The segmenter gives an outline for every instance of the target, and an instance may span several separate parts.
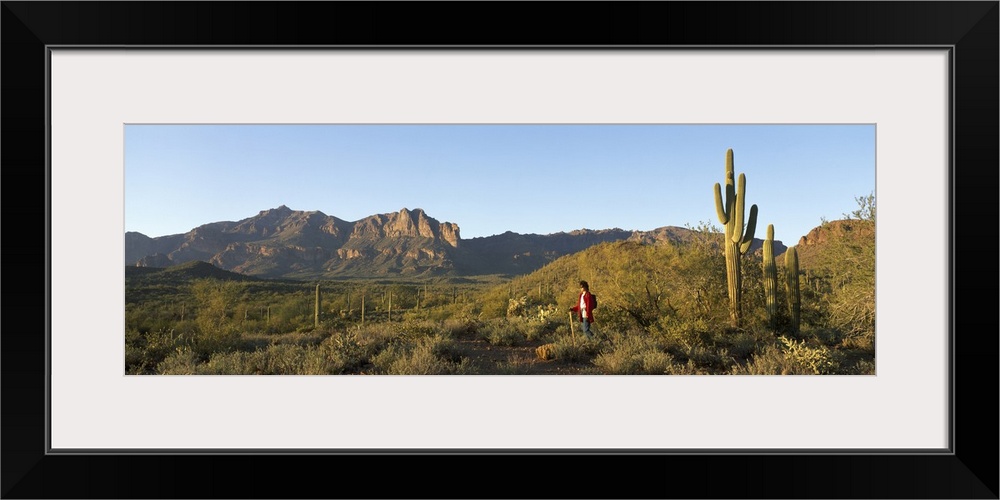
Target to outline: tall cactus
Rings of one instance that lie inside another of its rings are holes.
[[[799,330],[800,322],[801,299],[800,295],[799,280],[799,265],[796,247],[787,248],[785,255],[785,266],[786,278],[785,282],[788,301],[789,316],[791,321],[790,327],[792,334],[797,334]]]
[[[739,328],[742,319],[741,306],[742,284],[740,262],[740,258],[749,248],[753,240],[757,217],[757,204],[751,206],[748,220],[744,226],[745,190],[745,174],[739,174],[738,183],[734,182],[734,166],[732,149],[728,149],[726,155],[725,176],[725,199],[719,183],[714,184],[715,203],[719,220],[725,227],[724,249],[726,262],[728,292],[730,304],[730,319],[732,327]]]
[[[769,224],[767,228],[766,237],[763,243],[763,273],[767,315],[770,328],[774,329],[777,327],[778,313],[778,304],[777,295],[778,285],[777,270],[775,262],[773,247],[774,231],[773,224]]]
[[[315,295],[314,318],[314,324],[315,328],[319,328],[320,319],[321,303],[321,295],[320,284],[317,283],[315,290]]]

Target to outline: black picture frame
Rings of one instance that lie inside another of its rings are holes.
[[[523,498],[998,498],[997,370],[996,261],[990,245],[968,239],[975,228],[989,243],[998,200],[998,18],[999,2],[564,2],[244,2],[3,2],[2,7],[2,165],[11,192],[4,209],[5,261],[16,269],[44,270],[44,277],[16,275],[8,284],[2,346],[2,493],[4,498]],[[952,452],[921,454],[749,454],[695,453],[691,454],[373,453],[356,455],[207,453],[157,454],[48,454],[46,437],[50,263],[47,115],[47,46],[172,46],[261,47],[275,46],[636,47],[786,46],[791,47],[950,47],[953,106],[950,127],[952,132],[950,262]]]

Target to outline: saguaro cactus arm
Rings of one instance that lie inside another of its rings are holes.
[[[735,196],[731,186],[727,184],[726,191],[726,197],[724,201],[722,198],[722,193],[720,183],[715,183],[714,187],[715,195],[715,204],[719,221],[724,225],[728,225],[730,219],[730,215],[729,211],[733,202]]]
[[[733,242],[738,243],[740,242],[743,234],[744,228],[745,189],[746,182],[745,175],[741,173],[739,178],[735,202],[735,207],[732,216],[733,230],[730,236]]]
[[[741,243],[740,254],[746,253],[753,241],[754,237],[758,210],[756,204],[751,206],[748,223],[747,221],[746,230]]]

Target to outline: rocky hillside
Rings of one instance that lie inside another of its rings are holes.
[[[186,233],[152,238],[136,232],[125,233],[125,266],[166,268],[194,261],[207,262],[225,270],[258,277],[303,279],[348,277],[425,278],[499,274],[518,275],[532,272],[561,256],[578,252],[599,243],[626,240],[649,244],[682,241],[692,233],[688,229],[670,226],[643,232],[618,229],[581,230],[543,235],[508,232],[499,235],[462,240],[457,224],[435,220],[420,209],[373,215],[352,223],[317,211],[297,211],[282,205],[237,222],[214,222],[199,226]],[[784,245],[775,241],[776,253],[784,251]]]
[[[841,245],[846,244],[874,244],[875,232],[875,225],[873,221],[852,219],[831,221],[813,229],[806,235],[800,238],[796,246],[801,269],[809,269],[826,266],[837,266],[838,262],[830,262],[840,256],[835,252],[831,252],[831,247],[835,244]]]

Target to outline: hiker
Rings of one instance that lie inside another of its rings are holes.
[[[594,320],[593,315],[593,311],[596,305],[593,295],[589,292],[589,286],[587,282],[582,280],[579,282],[581,289],[577,304],[570,308],[570,311],[578,313],[578,317],[581,324],[581,330],[584,336],[589,340],[595,338],[591,330],[591,325]]]

